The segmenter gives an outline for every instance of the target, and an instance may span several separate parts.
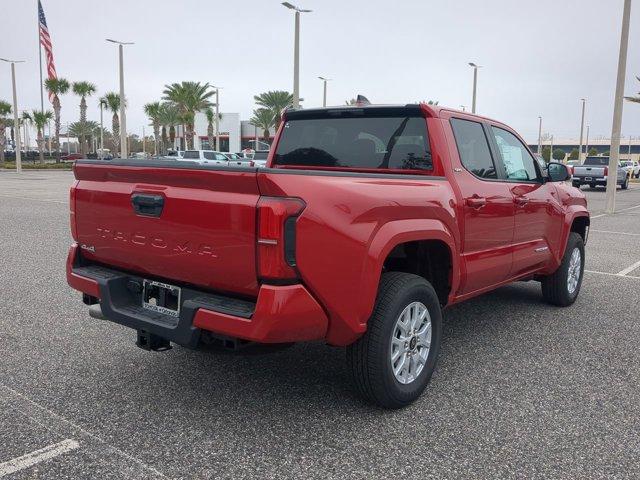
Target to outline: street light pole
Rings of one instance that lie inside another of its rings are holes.
[[[621,35],[616,86],[616,90],[614,100],[614,109],[612,126],[611,143],[609,163],[609,174],[607,179],[606,194],[606,213],[614,213],[615,209],[615,195],[617,183],[617,170],[619,159],[620,139],[620,135],[622,120],[623,102],[629,32],[631,0],[625,0],[623,10]]]
[[[586,130],[585,153],[585,160],[588,155],[589,147],[589,133],[590,127],[591,126],[587,125]]]
[[[583,98],[581,99],[582,103],[581,126],[580,130],[579,151],[578,160],[582,165],[582,161],[583,139],[584,127],[585,111],[586,99]]]
[[[216,132],[215,145],[215,150],[220,152],[220,146],[219,123],[219,89],[222,87],[215,87],[214,85],[216,98],[215,107],[215,128]]]
[[[126,104],[124,88],[124,73],[123,50],[124,45],[132,45],[134,42],[123,42],[111,39],[105,39],[109,42],[118,44],[119,48],[119,76],[120,90],[119,94],[120,98],[120,132],[121,158],[127,158],[128,156],[127,134],[126,129],[126,114],[125,112]]]
[[[294,68],[293,91],[293,108],[299,108],[300,99],[299,88],[299,47],[300,25],[300,13],[308,13],[312,10],[302,9],[288,2],[282,2],[282,5],[295,11],[295,21],[294,44]]]
[[[327,103],[327,82],[331,79],[320,76],[318,78],[323,81],[323,107],[326,107]]]
[[[22,169],[21,154],[21,148],[20,127],[18,111],[17,92],[16,87],[15,64],[18,63],[24,63],[24,61],[11,60],[0,58],[1,61],[11,64],[12,86],[14,118],[14,134],[15,142],[16,164],[16,173],[21,173]]]
[[[542,127],[542,118],[543,117],[539,116],[539,133],[538,137],[537,154],[541,154],[541,147]]]
[[[469,62],[469,66],[470,66],[474,69],[473,84],[472,105],[472,113],[476,113],[476,109],[477,87],[477,82],[478,68],[482,68],[480,66],[472,62]]]
[[[101,99],[99,103],[100,109],[100,153],[99,158],[102,160],[104,157],[104,138],[103,117],[103,111],[104,103]]]

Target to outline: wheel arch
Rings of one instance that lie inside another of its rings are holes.
[[[385,269],[385,263],[389,266],[388,260],[390,256],[410,246],[411,253],[410,258],[415,259],[428,247],[448,253],[448,282],[446,294],[442,285],[439,294],[440,301],[443,305],[449,303],[451,292],[457,291],[460,279],[459,254],[456,239],[449,228],[441,220],[431,219],[416,219],[414,220],[401,220],[390,222],[380,228],[370,243],[369,254],[362,276],[363,281],[362,296],[362,307],[364,323],[372,313],[381,276]],[[400,270],[409,273],[416,273],[414,266],[414,271],[404,269]]]

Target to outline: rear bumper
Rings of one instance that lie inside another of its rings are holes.
[[[579,183],[582,185],[587,185],[591,184],[600,185],[606,185],[608,177],[607,176],[601,177],[586,177],[582,176],[578,177],[574,176],[572,178],[572,183]],[[618,176],[617,180],[617,184],[621,185],[624,183],[626,176]],[[591,178],[591,180],[587,180],[586,178]]]
[[[264,343],[280,343],[324,339],[328,325],[328,319],[323,309],[302,284],[282,286],[262,285],[255,302],[247,301],[201,291],[182,286],[182,298],[179,318],[147,310],[142,307],[142,293],[131,287],[142,282],[141,276],[95,265],[82,265],[78,245],[72,244],[67,261],[67,281],[71,287],[98,300],[104,317],[110,321],[159,336],[175,343],[190,347],[197,346],[203,329],[217,335]]]

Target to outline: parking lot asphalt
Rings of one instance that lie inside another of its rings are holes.
[[[428,390],[416,403],[400,411],[382,411],[361,402],[351,389],[342,350],[314,342],[272,352],[238,354],[192,351],[178,347],[160,354],[137,349],[133,330],[89,317],[78,293],[66,286],[64,264],[69,242],[67,195],[72,176],[69,172],[0,173],[0,477],[20,479],[47,478],[319,478],[640,478],[640,267],[628,269],[640,261],[640,184],[618,194],[618,214],[603,216],[604,190],[586,191],[593,218],[587,252],[587,269],[580,297],[571,308],[562,309],[543,304],[538,283],[517,283],[446,310],[440,361]]]

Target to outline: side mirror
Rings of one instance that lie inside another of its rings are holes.
[[[554,182],[561,182],[566,181],[571,179],[571,176],[567,167],[565,164],[554,162],[550,162],[547,167],[549,181]]]

